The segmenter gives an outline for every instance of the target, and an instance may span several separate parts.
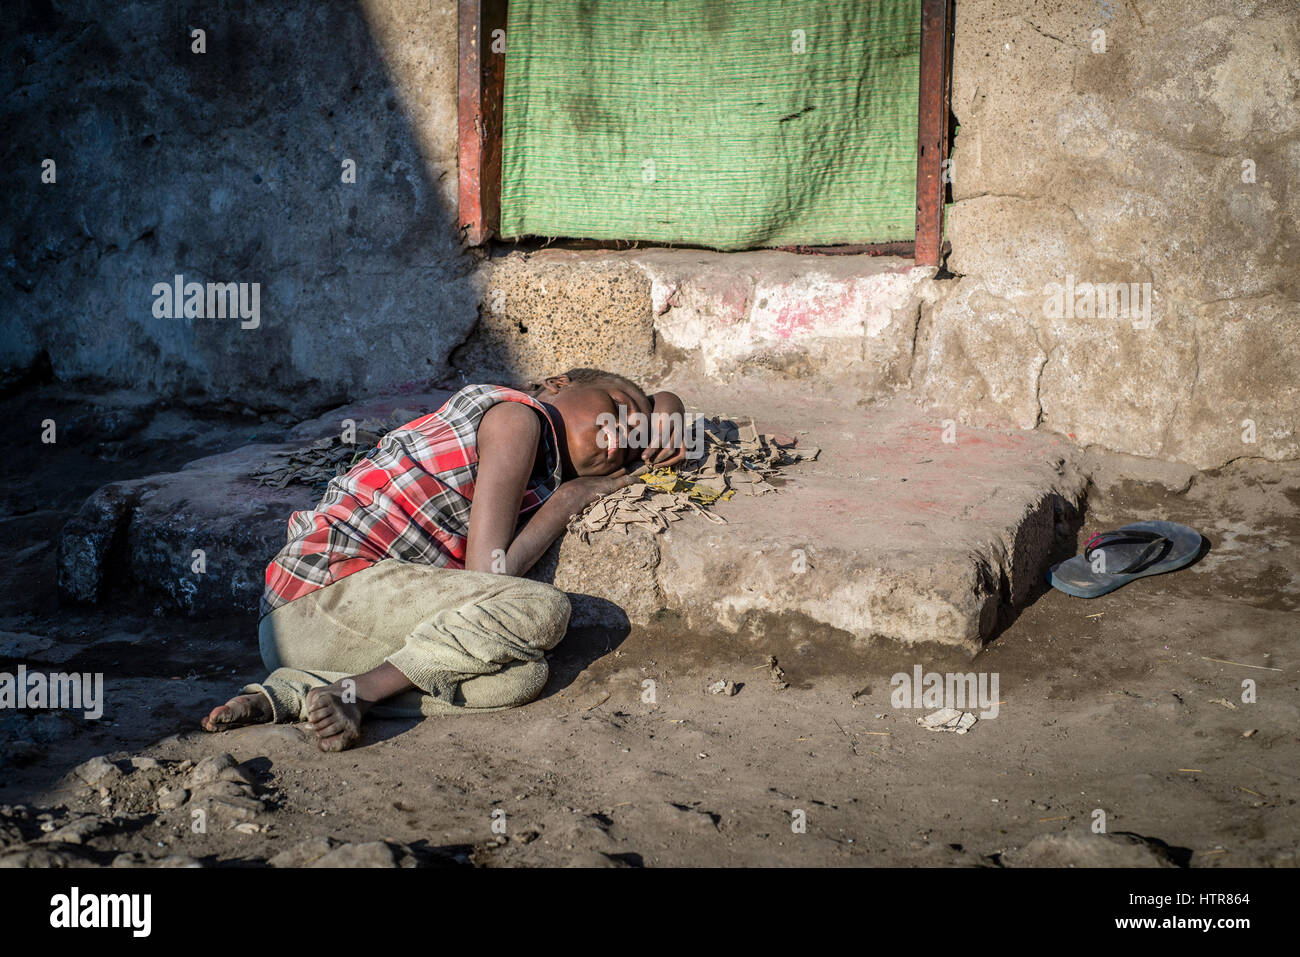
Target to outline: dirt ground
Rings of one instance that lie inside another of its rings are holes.
[[[284,422],[262,421],[252,410],[127,412],[106,432],[103,415],[49,447],[38,440],[41,419],[74,420],[87,401],[75,392],[43,385],[0,400],[6,454],[0,524],[10,560],[0,569],[0,668],[105,673],[104,719],[51,711],[0,711],[0,863],[138,865],[383,864],[401,866],[943,865],[1008,866],[1048,863],[1160,863],[1194,867],[1294,866],[1300,833],[1300,697],[1297,693],[1300,517],[1300,468],[1243,461],[1221,473],[1198,475],[1182,490],[1110,474],[1090,491],[1083,534],[1142,518],[1172,519],[1200,529],[1211,549],[1195,566],[1088,601],[1045,590],[973,662],[944,649],[890,645],[851,648],[844,636],[810,632],[797,619],[726,639],[702,638],[662,622],[651,632],[573,631],[552,657],[552,679],[541,699],[513,712],[418,722],[372,720],[360,747],[337,756],[320,753],[297,726],[264,726],[209,736],[197,719],[261,673],[252,619],[185,620],[123,598],[99,607],[60,607],[55,580],[57,533],[83,499],[105,482],[172,468],[200,455],[278,436]],[[923,711],[892,708],[890,676],[919,664],[927,671],[997,672],[1001,713],[963,735],[929,732],[915,723]],[[1092,839],[1098,809],[1110,834],[1140,834],[1145,842]],[[734,697],[705,690],[719,678],[738,684]],[[787,686],[771,680],[767,656],[776,656]],[[70,769],[100,754],[109,758],[73,776]],[[1247,679],[1255,683],[1255,702],[1242,701]]]

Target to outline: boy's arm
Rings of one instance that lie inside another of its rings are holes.
[[[634,480],[624,469],[607,476],[576,478],[563,483],[530,517],[506,550],[504,573],[512,575],[524,575],[564,531],[570,519],[579,514],[592,502],[609,493],[630,484]]]
[[[478,471],[470,513],[465,569],[519,576],[525,573],[564,530],[570,518],[596,499],[633,481],[623,470],[610,476],[578,478],[564,483],[535,511],[517,537],[515,533],[519,510],[533,465],[543,426],[534,410],[518,402],[501,402],[485,412],[478,431]]]
[[[503,572],[507,570],[503,561],[514,534],[519,509],[534,462],[542,425],[536,412],[529,407],[515,402],[501,402],[490,408],[483,416],[477,434],[479,462],[470,513],[465,565],[467,570]]]

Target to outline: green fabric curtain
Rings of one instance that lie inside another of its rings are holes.
[[[510,0],[506,53],[501,214],[501,235],[637,240],[728,249],[801,244],[822,245],[914,239],[920,30],[920,0]]]

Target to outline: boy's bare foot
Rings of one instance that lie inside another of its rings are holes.
[[[225,704],[217,707],[200,723],[203,729],[210,732],[218,732],[249,724],[270,722],[273,716],[269,700],[259,692],[235,696]]]
[[[357,697],[354,680],[347,695],[341,683],[313,689],[307,695],[307,723],[316,734],[318,746],[322,751],[335,752],[349,748],[360,739],[361,720],[372,704]]]

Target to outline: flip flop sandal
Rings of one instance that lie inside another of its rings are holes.
[[[1193,529],[1177,523],[1162,521],[1143,521],[1095,535],[1086,543],[1084,553],[1050,568],[1047,577],[1049,583],[1059,590],[1076,597],[1094,598],[1112,591],[1136,579],[1177,570],[1191,563],[1200,553],[1203,537]]]

